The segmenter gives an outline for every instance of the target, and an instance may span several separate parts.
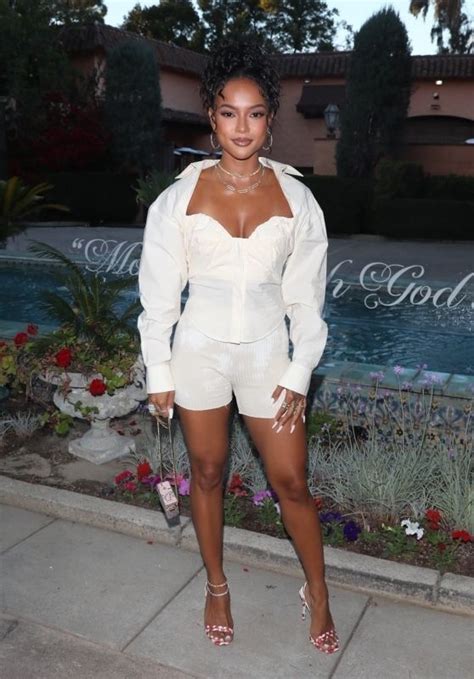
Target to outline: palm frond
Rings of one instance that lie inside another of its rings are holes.
[[[73,260],[56,248],[46,243],[33,240],[32,239],[28,249],[40,259],[51,259],[56,262],[62,264],[81,281],[87,288],[87,280],[81,269]]]
[[[48,316],[56,320],[62,325],[67,323],[77,325],[77,317],[71,305],[62,297],[56,293],[44,290],[38,303],[39,308],[47,313]]]

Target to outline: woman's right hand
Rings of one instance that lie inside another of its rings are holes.
[[[175,391],[160,392],[148,394],[148,402],[154,406],[156,410],[156,414],[163,416],[167,418],[169,413],[171,418],[173,415],[173,407],[174,403]]]

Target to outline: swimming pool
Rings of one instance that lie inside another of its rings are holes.
[[[424,363],[428,369],[440,372],[474,375],[473,312],[469,296],[461,297],[453,308],[428,304],[415,304],[407,299],[393,307],[379,304],[373,308],[374,296],[355,283],[340,297],[335,285],[328,284],[324,315],[329,327],[329,338],[320,366],[329,366],[340,361],[364,364],[379,364],[389,366],[401,365],[407,368],[415,368]],[[51,267],[1,262],[0,269],[0,336],[3,322],[49,324],[48,320],[37,306],[41,291],[58,289]],[[136,289],[124,294],[124,305],[128,304],[137,293]]]

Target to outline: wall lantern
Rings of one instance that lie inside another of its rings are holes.
[[[327,137],[335,137],[335,132],[339,127],[340,114],[340,110],[337,104],[328,104],[324,111],[324,118],[325,122],[328,132]]]

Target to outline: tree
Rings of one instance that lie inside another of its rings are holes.
[[[161,0],[160,4],[142,8],[139,3],[130,11],[123,24],[123,28],[140,34],[146,37],[174,43],[179,46],[192,49],[198,45],[200,32],[200,20],[191,0]]]
[[[161,96],[158,65],[154,50],[144,41],[134,40],[124,41],[111,50],[108,56],[106,77],[107,83],[105,98],[105,113],[108,129],[112,138],[112,150],[116,160],[124,169],[131,170],[137,169],[141,176],[155,164],[160,140],[161,110]]]
[[[96,21],[103,23],[105,15],[107,14],[107,7],[103,4],[103,0],[48,0],[47,4],[49,5],[53,22],[60,24],[82,23]]]
[[[356,35],[347,81],[345,106],[341,116],[341,137],[336,148],[337,171],[339,176],[370,176],[377,162],[382,156],[390,154],[396,146],[405,120],[410,98],[411,74],[410,50],[407,32],[397,13],[390,6],[375,14],[364,24]]]
[[[17,137],[22,131],[27,135],[34,136],[46,113],[41,105],[44,95],[48,92],[72,87],[72,69],[66,54],[56,39],[56,30],[51,23],[51,16],[47,3],[33,0],[18,0],[14,5],[7,0],[0,0],[0,43],[1,93],[12,102],[12,118],[9,124],[15,127]]]
[[[465,0],[411,0],[409,10],[416,17],[421,14],[425,20],[429,8],[433,5],[435,21],[430,33],[432,41],[436,41],[438,53],[465,54],[474,53],[474,24],[463,11]],[[448,33],[447,44],[446,43],[446,33]]]
[[[268,23],[275,48],[280,51],[302,52],[308,50],[334,50],[334,39],[336,32],[334,17],[339,14],[337,9],[329,9],[326,3],[319,0],[262,0],[262,6],[267,10]]]
[[[268,27],[269,12],[265,8],[263,1],[257,0],[198,0],[198,6],[200,10],[205,34],[205,50],[210,50],[224,38],[240,37],[244,35],[258,38],[267,48],[274,49],[270,34],[272,29]]]
[[[270,51],[292,52],[319,49],[334,49],[333,42],[336,31],[334,17],[338,15],[338,10],[329,10],[326,3],[321,0],[197,0],[196,4],[190,0],[161,0],[158,4],[143,8],[139,3],[129,12],[122,27],[145,36],[167,41],[202,52],[208,52],[224,38],[239,38],[243,35],[255,38]],[[343,21],[343,28],[351,30]]]

